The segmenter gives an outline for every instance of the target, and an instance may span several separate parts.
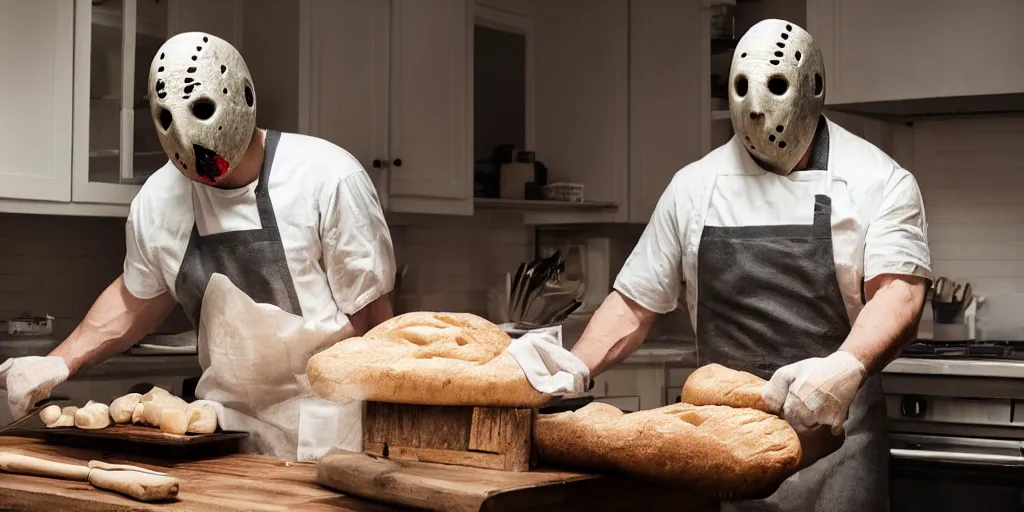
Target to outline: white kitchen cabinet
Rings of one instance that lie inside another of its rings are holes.
[[[629,176],[628,221],[634,223],[647,223],[659,198],[677,171],[703,156],[702,145],[703,87],[708,75],[700,65],[704,60],[702,38],[706,37],[700,29],[704,12],[700,2],[666,2],[662,0],[630,0],[629,5]]]
[[[622,0],[559,0],[535,2],[535,135],[536,157],[548,167],[548,181],[581,183],[585,186],[584,197],[587,201],[610,202],[620,206],[609,220],[625,221],[627,217],[626,205],[629,200],[629,111],[630,3]],[[661,2],[666,4],[691,2]]]
[[[621,363],[594,378],[594,386],[590,393],[596,398],[601,398],[605,403],[617,404],[604,398],[617,399],[627,401],[636,401],[639,405],[639,409],[651,409],[665,405],[666,381],[666,368],[664,364],[637,364]]]
[[[167,161],[156,134],[150,112],[148,96],[148,77],[150,64],[157,51],[170,35],[180,32],[198,30],[209,32],[239,45],[241,32],[240,0],[203,0],[75,0],[76,14],[74,158],[71,200],[76,203],[129,204],[146,178]]]
[[[915,99],[1024,93],[1024,31],[1019,27],[1024,16],[1024,2],[1017,0],[935,0],[927,2],[876,0],[807,0],[807,27],[822,50],[826,69],[826,104],[835,105]]]
[[[0,198],[54,201],[68,201],[71,197],[72,112],[74,39],[74,4],[65,0],[0,0],[0,65],[4,70],[3,93],[0,98],[0,151],[4,156],[0,169]]]
[[[346,0],[304,0],[300,5],[300,131],[329,140],[351,152],[375,178],[386,210],[396,212],[450,214],[472,214],[472,3],[465,0],[442,0],[427,2],[412,0]]]

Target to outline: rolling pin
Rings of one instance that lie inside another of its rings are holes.
[[[99,461],[90,461],[87,466],[63,463],[17,454],[0,452],[0,471],[9,473],[24,474],[87,482],[97,488],[115,492],[142,501],[150,501],[167,500],[175,497],[178,493],[179,487],[177,479],[172,476],[143,468],[128,465],[110,464]]]

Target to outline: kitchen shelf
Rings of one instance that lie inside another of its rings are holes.
[[[92,158],[117,157],[121,155],[119,149],[108,149],[106,150],[95,150],[89,152],[89,157]],[[157,156],[166,154],[161,150],[159,151],[146,151],[134,152],[134,156],[139,157]]]
[[[714,121],[731,120],[731,114],[729,110],[713,110],[711,119]]]
[[[617,204],[609,202],[599,202],[591,201],[577,202],[550,200],[529,200],[486,198],[474,198],[474,207],[481,209],[503,209],[525,211],[577,211],[581,212],[615,210],[619,208]]]

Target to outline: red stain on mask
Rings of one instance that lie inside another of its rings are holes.
[[[205,181],[210,184],[215,183],[216,179],[224,175],[228,170],[230,166],[229,162],[214,152],[200,145],[193,145],[196,162],[196,173]]]

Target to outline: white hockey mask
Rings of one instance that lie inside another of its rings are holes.
[[[249,145],[255,129],[256,101],[250,73],[240,53],[227,41],[207,33],[189,32],[176,35],[167,40],[154,56],[149,73],[149,94],[152,115],[160,142],[170,161],[189,179],[209,185],[215,184],[230,174],[239,164]]]
[[[734,131],[749,153],[761,162],[784,174],[791,172],[800,161],[812,143],[825,98],[825,74],[822,55],[809,33],[800,27],[784,20],[768,19],[755,24],[740,39],[734,53],[729,76],[729,103]]]

